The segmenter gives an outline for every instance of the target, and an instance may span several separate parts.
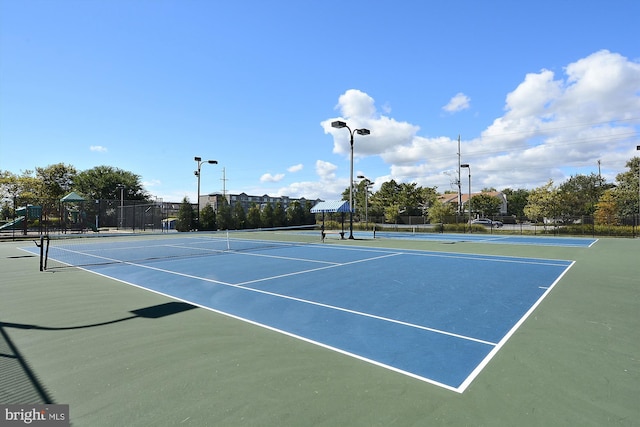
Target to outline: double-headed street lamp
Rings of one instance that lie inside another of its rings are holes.
[[[202,163],[215,164],[219,163],[215,160],[202,161],[201,157],[196,157],[193,158],[197,163],[197,170],[193,172],[197,177],[197,217],[196,222],[198,230],[200,227],[199,219],[200,211],[200,185],[201,167]]]
[[[471,221],[472,221],[471,216],[471,207],[472,209],[471,200],[471,169],[469,164],[462,164],[461,163],[460,168],[467,168],[468,170],[468,180],[469,184],[468,193],[468,201],[469,215],[469,219],[470,233],[472,232],[472,228]]]
[[[349,196],[350,222],[350,230],[349,239],[354,239],[353,234],[353,170],[354,148],[354,132],[360,135],[370,135],[370,130],[364,128],[356,129],[351,130],[351,129],[345,122],[341,121],[335,121],[330,124],[334,128],[347,128],[350,134],[350,192]]]

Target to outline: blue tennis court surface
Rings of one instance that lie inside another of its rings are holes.
[[[597,242],[597,238],[571,237],[541,236],[529,235],[515,235],[484,233],[444,233],[422,232],[388,232],[384,231],[370,232],[359,231],[354,233],[355,238],[373,239],[371,238],[386,239],[415,240],[436,241],[452,243],[463,242],[527,245],[552,246],[571,247],[589,247]]]
[[[50,259],[62,258],[66,252],[93,260],[106,262],[82,267],[89,271],[268,328],[457,392],[463,392],[482,369],[571,266],[572,261],[535,259],[333,245],[271,242],[268,247],[236,251],[220,250],[221,238],[206,237],[175,237],[144,242],[127,242],[74,245],[72,249],[59,246],[51,246]],[[195,250],[208,255],[162,258],[161,253],[168,248],[187,251]],[[131,252],[138,254],[143,251],[150,251],[145,260],[131,261]],[[243,239],[234,239],[233,244],[242,243]]]

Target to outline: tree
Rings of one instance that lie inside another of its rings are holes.
[[[535,221],[543,220],[545,218],[555,218],[555,214],[558,210],[556,193],[553,187],[553,181],[549,179],[548,183],[531,191],[528,198],[528,202],[524,209],[524,213],[530,220]]]
[[[109,166],[98,166],[78,173],[75,178],[74,189],[86,197],[91,200],[118,200],[121,196],[121,186],[123,186],[123,196],[125,200],[145,201],[149,200],[149,196],[144,189],[139,176],[131,172]]]
[[[233,220],[230,206],[227,200],[223,197],[220,204],[218,205],[217,220],[218,229],[222,230],[226,230],[233,229]]]
[[[46,197],[52,200],[58,201],[70,191],[75,181],[77,173],[76,169],[70,165],[66,165],[62,163],[51,165],[43,168],[41,167],[36,167],[36,176],[41,182],[42,188],[41,186],[42,193],[39,197]]]
[[[400,192],[400,186],[394,179],[383,183],[378,191],[374,193],[370,199],[370,205],[379,212],[384,214],[387,219],[387,208],[394,205],[399,205],[399,199],[398,195]],[[397,206],[396,207],[396,214],[397,216]]]
[[[491,216],[499,213],[500,207],[502,205],[502,201],[499,197],[488,195],[490,194],[483,193],[472,196],[471,201],[471,206],[474,212],[479,212],[482,217]]]
[[[439,195],[437,191],[437,187],[436,186],[432,187],[420,187],[421,195],[421,199],[423,203],[421,207],[423,212],[428,211],[430,207],[434,205],[438,200]]]
[[[262,226],[268,228],[270,228],[274,226],[274,211],[273,206],[269,203],[267,203],[262,210]]]
[[[506,195],[507,201],[507,214],[515,216],[517,218],[521,218],[525,216],[524,212],[524,208],[527,204],[530,191],[525,189],[519,189],[515,190],[508,188],[501,192]]]
[[[638,214],[639,210],[638,202],[640,202],[639,183],[640,157],[634,157],[627,162],[626,166],[629,170],[619,174],[616,177],[617,186],[614,191],[616,202],[618,209],[618,215],[621,217],[630,217]]]
[[[281,227],[286,225],[286,214],[281,202],[279,200],[276,204],[274,211],[274,227]]]
[[[260,208],[255,202],[250,205],[247,215],[247,224],[248,228],[253,228],[253,229],[261,227],[261,213]]]
[[[447,220],[447,218],[455,215],[455,206],[449,203],[445,204],[438,200],[436,200],[431,206],[428,211],[428,218],[430,223],[445,223]]]
[[[618,225],[619,222],[618,217],[618,207],[614,190],[606,190],[596,205],[596,209],[594,215],[595,224],[606,225]]]
[[[3,207],[4,216],[9,217],[13,217],[14,213],[14,202],[17,208],[28,204],[40,204],[38,195],[42,193],[40,180],[34,176],[32,171],[26,170],[19,176],[7,171],[0,171],[0,198],[4,200]]]
[[[559,186],[558,189],[563,195],[564,206],[567,216],[571,216],[575,217],[585,215],[593,215],[597,202],[608,187],[604,184],[604,180],[598,175],[592,173],[588,176],[584,175],[577,175],[573,176]]]
[[[182,202],[179,209],[178,213],[178,217],[176,221],[176,230],[180,232],[187,232],[192,230],[195,226],[195,217],[192,206],[187,197],[185,197]]]
[[[399,208],[404,211],[405,215],[410,215],[414,216],[422,214],[423,207],[425,203],[424,195],[421,187],[417,187],[417,183],[401,183],[399,187],[400,191],[398,199]]]
[[[295,225],[302,225],[304,222],[305,213],[303,208],[299,201],[295,200],[288,207],[286,211],[287,224],[292,226]]]
[[[246,214],[243,207],[241,203],[237,202],[234,206],[232,214],[232,222],[235,229],[242,229],[246,228]]]
[[[396,223],[400,214],[400,205],[396,203],[392,203],[394,204],[389,205],[384,208],[384,211],[385,221],[389,223]]]
[[[205,207],[201,210],[200,215],[200,230],[213,231],[217,230],[216,214],[211,205],[208,202]]]
[[[311,210],[313,206],[313,204],[310,200],[306,200],[308,201],[305,201],[304,214],[304,224],[310,224],[308,225],[315,224],[316,222],[316,218],[315,214],[311,213]]]
[[[42,168],[42,167],[36,168],[36,177],[40,182],[38,188],[38,195],[39,203],[42,207],[42,213],[45,218],[59,215],[59,200],[69,192],[74,183],[77,172],[73,166],[60,163]]]

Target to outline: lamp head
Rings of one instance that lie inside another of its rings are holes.
[[[460,167],[463,168],[468,168],[471,166],[468,164],[461,164]]]
[[[208,160],[208,163],[211,164],[218,164],[217,160]]]
[[[198,162],[200,162],[202,160],[201,157],[196,157],[198,156],[194,157],[194,160]]]
[[[356,132],[360,135],[370,135],[370,130],[366,129],[362,128],[364,129],[356,129]]]
[[[345,122],[341,121],[335,121],[331,123],[331,126],[334,128],[342,128],[347,127],[347,124]]]

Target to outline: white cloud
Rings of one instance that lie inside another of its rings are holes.
[[[285,176],[284,174],[277,174],[273,175],[270,173],[264,173],[260,178],[260,182],[278,182],[282,180]]]
[[[442,107],[445,111],[452,113],[468,109],[470,106],[470,98],[462,93],[458,93],[450,100],[448,104]]]
[[[346,121],[353,132],[361,127],[371,130],[371,135],[354,135],[354,157],[361,157],[373,155],[380,155],[384,153],[394,151],[398,147],[410,144],[419,128],[406,122],[399,122],[394,119],[378,114],[374,104],[374,99],[359,90],[351,89],[340,96],[338,106],[343,116],[322,121],[321,125],[326,133],[331,134],[334,138],[334,145],[333,152],[339,154],[350,155],[350,132],[346,129],[332,128],[331,123],[336,120]]]
[[[103,146],[98,145],[94,145],[89,147],[90,151],[97,152],[107,152],[107,148]]]
[[[335,179],[335,173],[337,166],[329,162],[327,162],[320,160],[316,160],[316,172],[318,176],[319,176],[321,180],[326,181]]]
[[[477,136],[461,142],[462,163],[471,163],[473,190],[485,187],[508,188],[530,188],[544,184],[551,178],[558,183],[577,173],[589,173],[595,170],[600,159],[605,174],[624,170],[626,161],[637,154],[635,148],[640,128],[640,63],[631,61],[619,54],[603,50],[566,65],[561,76],[547,69],[527,74],[522,82],[505,96],[505,113],[495,119]],[[339,97],[338,107],[342,116],[321,122],[324,132],[333,136],[334,142],[333,152],[350,157],[350,136],[348,130],[331,128],[331,121],[345,120],[352,129],[367,128],[372,132],[369,136],[354,135],[354,154],[355,158],[378,157],[387,165],[389,174],[378,174],[400,182],[414,182],[427,186],[437,185],[440,190],[448,190],[452,178],[444,172],[453,170],[457,177],[457,141],[447,136],[426,137],[418,135],[419,127],[379,113],[371,96],[353,88]],[[443,108],[448,111],[458,111],[469,107],[469,98],[460,92]],[[344,182],[338,194],[347,186]]]
[[[287,169],[288,172],[293,173],[301,171],[303,168],[303,164],[299,164],[291,166]]]
[[[310,181],[306,181],[293,183],[285,187],[278,189],[277,194],[286,195],[293,197],[303,197],[313,199],[319,198],[325,200],[339,198],[341,193],[348,185],[348,178],[339,178],[336,176],[337,166],[329,162],[321,160],[317,160],[315,166],[315,170],[318,180]]]

